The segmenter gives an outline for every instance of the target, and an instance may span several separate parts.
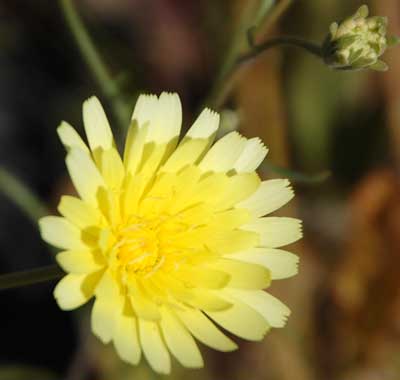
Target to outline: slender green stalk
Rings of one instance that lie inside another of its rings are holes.
[[[281,37],[271,38],[262,43],[256,45],[252,45],[251,49],[247,52],[240,56],[238,56],[233,65],[229,66],[229,71],[225,70],[223,71],[224,77],[220,79],[220,83],[212,98],[214,107],[217,109],[222,106],[232,88],[235,81],[234,77],[237,72],[248,63],[252,61],[270,49],[276,47],[286,45],[301,48],[311,54],[320,58],[322,58],[322,47],[316,44],[296,37],[286,36]],[[252,36],[248,35],[250,44],[252,41]]]
[[[241,68],[240,66],[266,52],[267,50],[277,46],[287,45],[295,47],[301,48],[314,55],[322,59],[322,49],[320,45],[301,39],[296,37],[288,36],[283,36],[270,39],[258,45],[254,45],[250,51],[246,53],[239,57],[236,61],[235,69]]]
[[[43,216],[50,214],[46,207],[31,190],[18,179],[13,175],[3,168],[0,167],[0,191],[13,202],[36,224],[38,219]]]
[[[265,35],[269,32],[272,27],[279,19],[290,6],[292,4],[293,0],[280,0],[271,10],[270,12],[266,13],[262,23],[261,22],[260,26],[257,31],[260,31],[261,35]]]
[[[119,130],[122,134],[128,125],[129,119],[129,110],[121,97],[120,91],[116,80],[112,77],[95,46],[88,32],[78,14],[74,6],[73,0],[60,0],[60,4],[66,19],[68,25],[76,41],[81,53],[99,86],[109,101],[113,109],[114,114],[118,123]]]
[[[287,178],[293,182],[297,183],[301,183],[307,185],[316,185],[321,184],[327,180],[331,177],[331,172],[327,170],[323,171],[313,174],[308,174],[292,170],[292,169],[285,168],[275,165],[268,161],[264,161],[261,167],[261,171],[266,173],[269,172],[275,173],[286,178]]]
[[[21,287],[40,283],[58,279],[62,277],[65,273],[56,265],[51,265],[29,270],[16,272],[0,275],[0,290],[4,290],[8,289]]]
[[[241,50],[244,46],[246,33],[252,23],[254,15],[255,2],[254,0],[247,3],[242,13],[237,27],[230,42],[229,46],[223,59],[210,93],[205,103],[207,105],[216,107],[219,103],[219,98],[225,86],[225,81],[228,75],[231,71]]]

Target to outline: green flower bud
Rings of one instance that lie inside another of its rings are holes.
[[[368,68],[381,71],[386,71],[388,67],[384,62],[379,59],[388,47],[398,42],[397,38],[387,37],[387,17],[368,17],[369,11],[367,6],[363,4],[353,16],[339,23],[333,23],[330,27],[330,32],[325,41],[322,48],[323,56],[326,64],[335,69],[344,70],[359,70]]]

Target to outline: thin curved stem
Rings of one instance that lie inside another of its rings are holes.
[[[73,0],[60,0],[60,4],[69,27],[76,41],[82,55],[98,84],[98,85],[108,99],[111,105],[121,133],[125,131],[129,120],[129,111],[125,103],[121,98],[121,96],[117,82],[112,76],[109,71],[96,48],[90,36],[78,14],[74,6]]]
[[[253,39],[250,31],[247,37],[251,46],[250,50],[237,58],[233,65],[229,66],[229,71],[225,70],[224,77],[220,79],[222,86],[218,87],[219,91],[213,95],[213,105],[217,109],[224,104],[225,101],[234,84],[234,75],[243,67],[270,49],[276,47],[284,45],[300,48],[315,56],[322,59],[323,57],[322,47],[320,45],[295,37],[289,36],[285,36],[269,39],[262,43],[256,45],[252,43]]]
[[[286,45],[301,48],[314,55],[322,59],[322,49],[320,45],[295,37],[287,36],[273,38],[268,40],[263,43],[257,45],[253,45],[251,50],[239,57],[236,62],[235,69],[238,69],[240,66],[266,52],[267,50],[276,46]]]
[[[4,168],[0,166],[0,191],[17,205],[31,220],[37,226],[37,220],[43,216],[49,214],[49,212],[47,208],[28,186],[22,182],[16,177]]]
[[[16,272],[0,275],[0,291],[3,290],[21,287],[40,283],[58,279],[62,277],[65,273],[56,265],[51,265],[29,270]]]

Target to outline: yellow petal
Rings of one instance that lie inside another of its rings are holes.
[[[236,350],[238,346],[230,339],[223,334],[201,311],[194,309],[186,308],[182,310],[178,308],[176,312],[180,319],[193,335],[197,339],[206,345],[217,350],[225,352]]]
[[[146,178],[150,178],[155,175],[159,168],[165,161],[167,159],[170,152],[173,148],[176,142],[172,140],[169,143],[157,144],[153,142],[146,144],[144,148],[142,160],[140,165],[137,171]]]
[[[147,184],[147,180],[141,175],[134,175],[136,176],[129,175],[126,180],[125,193],[124,191],[121,198],[123,217],[126,219],[133,214],[137,214],[140,199]]]
[[[248,291],[236,289],[227,289],[226,292],[236,299],[244,303],[262,315],[271,327],[279,328],[284,327],[290,314],[289,308],[276,298],[264,291]]]
[[[65,148],[69,150],[73,147],[75,147],[79,148],[89,155],[89,150],[86,145],[77,132],[71,125],[64,121],[63,121],[57,129],[57,132],[62,143],[65,147]]]
[[[245,224],[249,221],[250,217],[249,212],[244,209],[229,209],[231,210],[219,212],[214,214],[212,221],[209,222],[208,225],[217,228],[215,229],[227,230],[231,230],[239,227]]]
[[[196,308],[213,311],[224,310],[232,306],[231,304],[217,294],[211,292],[211,291],[200,289],[187,287],[181,282],[174,279],[169,276],[164,276],[162,282],[164,288],[168,290],[173,297],[179,301]]]
[[[238,158],[234,164],[233,169],[238,173],[248,173],[256,170],[260,164],[261,164],[268,152],[268,150],[259,138],[254,138],[247,140],[243,150]]]
[[[124,179],[125,173],[124,166],[122,162],[121,158],[118,152],[115,148],[113,148],[106,150],[101,150],[100,159],[101,165],[100,163],[101,173],[107,186],[111,189],[119,190],[121,186]]]
[[[130,299],[132,307],[139,318],[146,319],[144,320],[158,321],[161,317],[158,307],[149,296],[141,283],[132,280],[129,285],[130,295],[131,293]]]
[[[185,138],[196,139],[205,139],[209,140],[214,138],[217,132],[219,124],[220,118],[219,114],[211,110],[206,108],[201,113],[193,124],[188,131]]]
[[[87,249],[81,238],[81,234],[79,229],[73,225],[64,218],[55,216],[47,216],[39,219],[39,225],[42,238],[48,243],[56,247],[64,249]]]
[[[82,199],[95,207],[97,204],[97,195],[99,188],[106,186],[103,179],[94,163],[86,153],[80,149],[73,147],[68,154],[66,160],[66,164],[75,188]]]
[[[186,134],[185,138],[196,139],[205,139],[209,140],[214,138],[217,133],[219,122],[219,114],[207,108],[205,108],[198,117]]]
[[[178,135],[179,137],[182,121],[182,108],[179,96],[175,93],[169,93],[163,92],[159,97],[157,110],[154,116],[153,123],[150,123],[150,127],[148,135],[148,141],[154,141],[160,144],[167,143],[174,139],[177,141]]]
[[[208,240],[204,240],[206,241],[205,245],[213,252],[220,254],[224,254],[236,252],[248,249],[255,246],[259,243],[259,236],[255,232],[241,230],[237,230],[227,231],[218,231],[214,234],[210,235]]]
[[[262,266],[255,264],[226,259],[221,259],[210,265],[218,270],[226,272],[230,277],[227,287],[246,289],[263,289],[269,286],[271,278],[269,270]]]
[[[262,182],[258,189],[249,197],[236,205],[237,208],[244,208],[249,210],[256,218],[273,212],[277,210],[290,201],[295,196],[288,180],[278,179],[275,180],[270,180]]]
[[[163,92],[159,98],[151,95],[141,95],[138,99],[132,116],[132,120],[137,120],[139,127],[148,122],[149,124],[149,130],[146,138],[146,142],[154,142],[157,144],[167,144],[174,139],[176,140],[179,135],[182,121],[182,108],[178,94],[168,93]]]
[[[91,97],[83,103],[83,118],[85,130],[91,151],[96,155],[97,149],[100,148],[104,150],[110,149],[113,145],[113,137],[111,129],[100,101],[95,97]]]
[[[142,348],[145,356],[148,362],[153,369],[155,371],[162,374],[169,374],[171,369],[171,365],[170,356],[161,336],[158,324],[154,322],[141,319],[139,319],[139,335]]]
[[[262,316],[252,308],[241,302],[227,295],[223,295],[234,305],[227,310],[212,312],[206,311],[207,315],[226,330],[244,339],[254,341],[258,341],[262,340],[266,333],[270,329],[269,325]]]
[[[189,286],[207,288],[214,289],[218,289],[224,287],[229,282],[230,276],[225,272],[202,267],[186,265],[182,264],[178,270],[175,275],[182,281]]]
[[[123,313],[118,315],[115,323],[113,341],[117,352],[122,359],[123,360],[131,364],[136,365],[139,363],[141,356],[141,348],[139,343],[138,334],[137,319],[132,315],[128,315]]]
[[[298,264],[299,260],[298,256],[286,251],[277,249],[267,248],[254,248],[247,251],[232,254],[225,256],[232,259],[261,265],[270,270],[272,280],[284,279],[295,275],[298,271]]]
[[[290,244],[295,242],[302,238],[301,221],[298,219],[282,217],[267,217],[256,219],[255,221],[244,226],[242,228],[246,230],[255,232],[260,235],[260,246],[272,248],[276,248]]]
[[[127,172],[134,174],[137,170],[142,160],[143,153],[148,131],[149,123],[139,126],[139,125],[137,120],[133,120],[129,128],[126,140],[124,154],[124,164]]]
[[[187,139],[182,141],[180,145],[177,148],[171,155],[165,164],[160,170],[163,172],[177,172],[183,168],[187,165],[196,164],[210,145],[210,140],[204,139]]]
[[[246,145],[247,139],[236,132],[231,132],[223,137],[214,144],[205,156],[199,165],[203,171],[223,172],[227,172],[233,169],[235,163],[240,156]]]
[[[93,296],[95,288],[102,275],[102,270],[88,275],[86,274],[68,274],[60,280],[54,290],[54,296],[59,306],[62,310],[72,310],[84,304]]]
[[[86,274],[94,272],[99,270],[103,268],[106,264],[101,256],[95,254],[89,250],[84,250],[80,251],[65,251],[57,254],[56,259],[58,263],[64,271],[71,273],[82,274]]]
[[[158,108],[158,100],[157,96],[153,95],[145,95],[143,94],[138,97],[132,116],[132,120],[136,120],[138,124],[139,128],[140,128],[145,124],[153,120]]]
[[[215,206],[217,210],[226,210],[230,208],[243,200],[247,198],[256,191],[259,186],[261,181],[256,173],[252,172],[253,173],[244,173],[236,175],[229,177],[225,187],[224,192],[220,193],[220,197],[217,202]]]
[[[198,368],[203,367],[204,363],[200,352],[192,336],[188,331],[169,309],[163,308],[162,317],[160,324],[163,336],[170,351],[184,367],[193,368]]]
[[[120,293],[116,282],[112,277],[109,271],[106,271],[102,277],[95,291],[96,299],[92,309],[91,318],[91,325],[93,333],[104,343],[110,342],[113,336],[117,316],[122,313],[123,307],[123,298]]]
[[[60,203],[58,207],[58,210],[66,219],[79,228],[82,229],[100,224],[102,219],[101,213],[94,207],[78,198],[66,195],[68,196],[62,196]]]
[[[185,166],[195,164],[200,160],[211,145],[215,137],[219,122],[219,115],[209,109],[205,109],[198,117],[181,142],[163,167],[161,171],[172,172],[176,172]]]

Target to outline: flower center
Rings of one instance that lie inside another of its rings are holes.
[[[159,237],[159,226],[148,221],[138,220],[121,229],[118,238],[118,242],[116,246],[117,250],[116,256],[119,265],[127,274],[148,275],[156,270],[162,265],[164,258],[161,253]]]

